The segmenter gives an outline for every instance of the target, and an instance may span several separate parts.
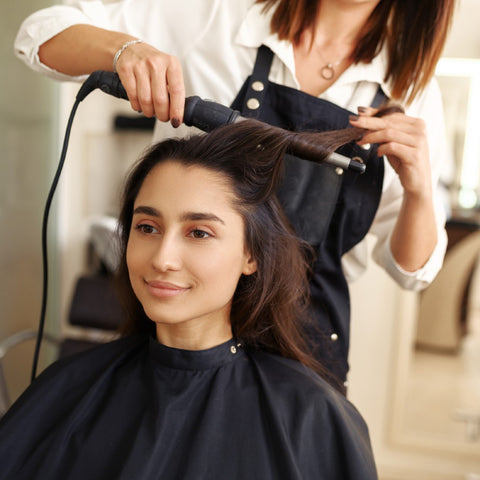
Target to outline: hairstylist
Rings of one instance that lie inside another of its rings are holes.
[[[454,0],[437,0],[427,3],[414,0],[266,0],[223,0],[197,1],[128,0],[106,4],[98,1],[70,2],[73,6],[57,6],[37,12],[23,22],[16,41],[16,53],[36,70],[57,79],[82,80],[94,70],[117,70],[133,108],[176,127],[182,123],[184,96],[197,95],[240,109],[242,113],[290,130],[337,129],[352,125],[368,129],[360,143],[342,150],[344,154],[361,156],[368,165],[365,175],[310,164],[294,158],[288,159],[286,179],[279,194],[297,233],[315,247],[317,258],[311,283],[312,299],[319,325],[328,342],[316,337],[319,357],[343,384],[348,370],[350,306],[347,282],[359,276],[365,268],[367,252],[363,237],[369,232],[378,237],[373,256],[403,288],[420,289],[432,281],[441,266],[446,244],[443,207],[436,190],[440,168],[445,156],[441,98],[436,84],[430,80],[444,44],[453,9]],[[406,114],[397,113],[380,118],[371,117],[375,108],[389,98],[407,106]],[[156,139],[180,133],[166,123],[157,122]]]

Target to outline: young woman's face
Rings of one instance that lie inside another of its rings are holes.
[[[170,346],[177,346],[175,339],[208,335],[212,342],[216,331],[225,331],[231,337],[230,312],[232,298],[241,274],[252,274],[256,268],[255,262],[250,259],[244,243],[244,222],[233,206],[233,193],[225,178],[219,174],[198,166],[186,167],[173,161],[167,161],[156,166],[147,176],[134,203],[134,211],[127,249],[127,263],[131,284],[148,317],[156,323],[158,340]]]

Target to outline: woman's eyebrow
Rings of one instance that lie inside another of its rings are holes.
[[[181,215],[180,220],[183,221],[213,221],[218,222],[224,225],[226,224],[221,218],[216,215],[212,213],[206,212],[186,212]],[[138,206],[134,209],[133,214],[143,214],[159,218],[162,218],[163,216],[160,211],[153,207],[149,206]]]
[[[133,210],[133,214],[145,214],[151,216],[158,217],[162,217],[161,213],[156,209],[154,207],[146,206],[138,206]]]
[[[182,222],[183,221],[202,221],[202,220],[219,222],[220,223],[224,225],[225,223],[221,218],[216,215],[212,213],[205,212],[185,212],[181,217]]]

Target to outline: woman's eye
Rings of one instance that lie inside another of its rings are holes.
[[[191,236],[196,239],[202,239],[210,237],[210,234],[202,230],[198,229],[195,229],[190,232],[190,234]]]
[[[142,233],[147,234],[151,234],[156,233],[157,230],[151,225],[147,224],[138,224],[135,228]]]

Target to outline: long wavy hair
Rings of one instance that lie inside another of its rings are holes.
[[[241,276],[234,294],[231,311],[231,322],[234,335],[248,347],[267,351],[297,360],[321,373],[322,369],[308,352],[308,342],[303,333],[308,320],[309,294],[309,270],[313,254],[309,246],[296,236],[277,199],[276,192],[282,177],[284,154],[289,153],[300,154],[315,161],[322,162],[329,153],[343,144],[360,138],[362,130],[354,128],[325,133],[291,132],[250,119],[218,128],[211,132],[181,139],[169,139],[153,145],[134,166],[126,181],[119,220],[120,252],[120,263],[117,275],[117,283],[126,314],[126,320],[122,328],[123,334],[146,332],[155,334],[154,323],[147,317],[130,284],[126,259],[126,252],[132,221],[134,202],[146,177],[155,166],[164,161],[174,161],[186,166],[199,166],[221,174],[228,180],[234,194],[234,206],[244,220],[245,246],[257,263],[257,270],[253,275]]]
[[[424,89],[434,74],[437,62],[443,50],[455,8],[455,0],[380,0],[361,30],[357,44],[350,59],[355,63],[369,62],[377,55],[386,43],[388,54],[388,65],[384,80],[391,82],[393,99],[408,104]],[[260,4],[264,3],[266,9],[273,8],[271,31],[278,34],[279,38],[297,44],[304,30],[313,27],[322,0],[256,0]]]

